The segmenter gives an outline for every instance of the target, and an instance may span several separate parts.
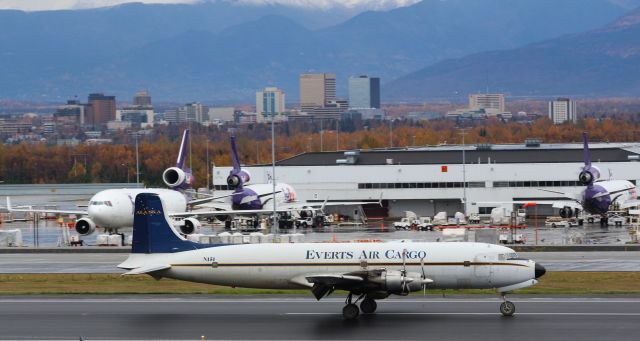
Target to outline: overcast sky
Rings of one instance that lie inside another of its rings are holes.
[[[16,9],[28,11],[47,10],[74,9],[80,9],[110,6],[130,2],[159,3],[191,3],[205,1],[217,1],[215,0],[112,0],[0,0],[0,9]],[[421,0],[234,0],[241,3],[261,4],[264,3],[275,3],[327,9],[332,7],[341,6],[352,8],[357,7],[372,9],[389,8],[409,5],[417,2]]]

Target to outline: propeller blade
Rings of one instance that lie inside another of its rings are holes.
[[[424,257],[422,257],[421,260],[422,281],[423,295],[424,296],[426,296],[426,284],[425,282],[426,276],[424,268]]]

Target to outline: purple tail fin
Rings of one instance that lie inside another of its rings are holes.
[[[240,163],[235,140],[235,136],[231,136],[230,140],[231,144],[232,160],[233,171],[239,172],[241,167],[240,168]]]
[[[589,148],[588,143],[588,137],[587,132],[583,132],[583,137],[584,151],[583,149],[584,157],[584,161],[585,167],[589,167],[591,164]]]
[[[188,145],[189,139],[189,130],[185,129],[182,140],[180,148],[180,150],[176,163],[176,167],[184,170],[184,164],[187,152],[186,150]]]

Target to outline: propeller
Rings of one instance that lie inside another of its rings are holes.
[[[424,268],[424,257],[422,257],[421,260],[422,281],[421,286],[422,284],[423,292],[423,296],[426,296],[426,281],[425,283],[426,276]]]
[[[401,272],[402,278],[402,292],[404,293],[406,289],[407,280],[406,277],[407,272],[406,269],[406,254],[407,250],[405,249],[403,249],[402,254],[402,268]]]

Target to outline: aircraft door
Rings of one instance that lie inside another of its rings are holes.
[[[492,272],[492,263],[493,259],[491,254],[479,254],[474,260],[474,273],[476,280],[485,281],[490,281],[491,276]]]

